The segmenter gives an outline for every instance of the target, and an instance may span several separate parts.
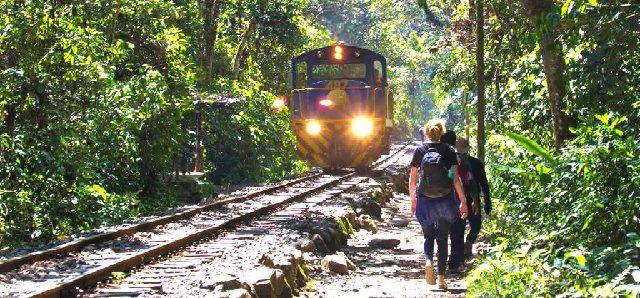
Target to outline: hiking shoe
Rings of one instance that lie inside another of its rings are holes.
[[[438,288],[445,290],[448,290],[448,286],[443,275],[439,275],[438,278]]]
[[[431,285],[435,285],[436,283],[435,273],[434,266],[430,264],[425,267],[425,279],[427,284]]]

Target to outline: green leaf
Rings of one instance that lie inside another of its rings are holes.
[[[586,265],[586,259],[584,255],[582,254],[580,254],[575,256],[576,260],[577,261],[579,265],[584,266]]]
[[[596,115],[595,117],[599,120],[605,125],[607,125],[609,124],[609,120],[610,118],[609,114],[604,114],[600,115]]]
[[[535,167],[537,172],[540,174],[544,175],[549,174],[551,173],[552,169],[542,164],[537,164]]]
[[[127,275],[123,272],[111,272],[111,274],[112,278],[116,281],[119,281],[125,278],[126,276]]]
[[[549,151],[545,149],[540,145],[524,136],[519,134],[509,132],[505,134],[523,148],[532,153],[536,155],[544,158],[551,162],[555,161],[553,157]]]
[[[561,8],[561,15],[564,16],[568,15],[568,14],[571,10],[574,4],[574,1],[572,0],[566,0]]]
[[[491,167],[499,171],[506,171],[510,173],[520,174],[521,173],[525,173],[529,172],[528,170],[524,169],[506,166],[504,165],[495,164],[490,166],[493,166]]]
[[[587,219],[585,221],[582,227],[581,231],[582,231],[586,230],[589,226],[593,219],[593,214],[592,214],[590,215],[589,215]]]
[[[585,266],[586,264],[586,258],[583,253],[583,252],[579,250],[577,250],[567,253],[565,253],[564,258],[566,260],[570,258],[575,258],[576,262],[581,266]]]
[[[627,121],[627,119],[624,115],[623,117],[614,117],[609,126],[609,127],[613,129],[621,123]]]
[[[102,186],[93,184],[95,185],[90,186],[94,196],[98,196],[103,198],[101,199],[106,199],[107,197],[107,193],[105,189]]]

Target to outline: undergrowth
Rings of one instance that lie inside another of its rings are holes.
[[[640,226],[638,193],[640,189],[640,142],[631,128],[625,126],[625,118],[599,114],[596,119],[588,120],[575,131],[576,139],[560,152],[550,153],[526,138],[492,136],[490,149],[495,152],[491,174],[492,189],[497,206],[493,220],[487,222],[484,233],[494,243],[493,251],[483,258],[468,277],[469,297],[507,297],[592,296],[607,297],[618,296],[637,297],[640,293]]]

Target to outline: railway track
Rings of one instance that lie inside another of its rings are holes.
[[[222,233],[247,222],[259,222],[266,214],[276,214],[277,210],[296,201],[307,200],[320,194],[325,199],[345,191],[359,183],[356,173],[344,173],[340,175],[314,174],[262,189],[239,197],[235,197],[150,220],[141,223],[74,241],[51,249],[8,260],[0,264],[0,296],[57,297],[75,296],[87,289],[112,276],[114,272],[124,272],[180,251],[178,259],[170,258],[144,268],[146,273],[138,281],[124,290],[104,289],[93,294],[110,296],[117,295],[131,295],[159,287],[158,276],[178,277],[201,264],[219,256]],[[406,149],[407,145],[397,146],[392,154],[384,157],[375,164],[374,171],[384,168]]]

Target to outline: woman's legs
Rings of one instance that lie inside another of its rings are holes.
[[[435,233],[435,237],[438,248],[437,256],[438,260],[438,275],[444,275],[446,271],[447,262],[448,254],[448,240],[449,232],[451,227],[451,223],[445,220],[439,220],[436,226]]]
[[[448,262],[448,266],[450,270],[457,270],[462,264],[464,260],[464,251],[465,239],[464,235],[466,227],[466,220],[459,218],[451,225],[450,230],[450,247],[451,251]]]
[[[424,248],[425,258],[427,262],[427,264],[433,264],[434,249],[434,241],[436,238],[436,226],[434,225],[429,225],[427,226],[423,226],[423,233],[425,240],[424,244]]]
[[[424,250],[426,262],[425,271],[425,279],[428,284],[432,285],[436,284],[433,259],[434,251],[434,241],[436,237],[436,228],[434,224],[430,225],[422,226],[425,239],[424,246]]]

